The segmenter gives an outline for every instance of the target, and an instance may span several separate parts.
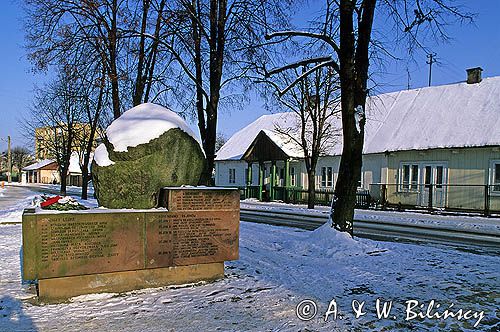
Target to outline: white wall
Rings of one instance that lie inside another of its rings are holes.
[[[245,170],[247,167],[247,163],[244,161],[216,161],[215,178],[215,185],[225,187],[231,186],[238,187],[242,187],[246,185],[245,180]],[[229,169],[233,168],[235,169],[235,183],[229,183]]]
[[[362,177],[362,185],[363,189],[369,190],[372,183],[383,183],[387,182],[387,173],[388,161],[387,157],[383,154],[372,154],[363,156]]]

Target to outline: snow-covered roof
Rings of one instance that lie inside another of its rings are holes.
[[[24,171],[37,170],[51,164],[55,162],[55,160],[49,159],[45,159],[27,166],[22,169]]]
[[[117,119],[113,121],[106,131],[106,135],[109,142],[113,145],[114,151],[126,152],[128,147],[134,147],[140,144],[147,143],[152,140],[159,137],[167,131],[174,128],[178,128],[190,135],[199,142],[197,137],[184,120],[178,115],[172,111],[159,105],[151,103],[145,103],[134,107],[125,112]]]
[[[79,154],[75,151],[71,153],[70,162],[68,170],[69,173],[81,173],[81,169],[79,161]],[[43,160],[38,162],[27,166],[22,169],[23,171],[36,170],[37,170],[51,164],[56,162],[56,160],[49,159],[45,159]],[[91,154],[91,156],[90,160],[92,160],[93,156],[93,154]],[[89,164],[89,172],[90,170],[90,162]]]
[[[261,130],[263,130],[269,138],[273,140],[283,151],[293,157],[300,157],[304,155],[300,152],[300,148],[292,142],[275,131],[276,127],[283,127],[290,126],[295,120],[295,113],[277,113],[275,114],[263,115],[253,122],[233,135],[216,154],[217,155],[216,160],[239,160],[251,144]]]
[[[365,128],[364,154],[398,151],[469,147],[494,146],[500,145],[500,77],[484,78],[480,83],[472,84],[460,83],[393,92],[371,97],[367,101],[367,120]],[[261,129],[274,131],[275,127],[292,119],[295,115],[291,113],[278,113],[270,115],[264,115],[232,136],[218,152],[216,160],[239,160]],[[340,155],[342,151],[342,144],[340,139],[339,143],[330,149],[328,155]],[[334,126],[340,128],[342,123],[334,117]]]
[[[365,141],[365,153],[374,153],[387,151],[420,150],[438,148],[473,147],[500,145],[500,76],[483,79],[480,83],[473,84],[461,83],[416,89],[385,94],[370,98],[368,115],[371,119],[372,131]]]
[[[263,132],[279,147],[290,157],[295,158],[303,158],[304,156],[303,152],[302,147],[292,140],[286,135],[278,133],[274,130],[264,129]]]

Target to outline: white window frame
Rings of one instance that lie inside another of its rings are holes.
[[[357,188],[358,190],[362,190],[365,189],[364,186],[364,170],[362,170],[360,176],[359,184]]]
[[[401,162],[400,165],[398,175],[398,192],[415,192],[419,190],[421,171],[421,162]],[[404,181],[404,166],[408,166],[409,171],[408,178],[408,182],[407,185]],[[416,183],[414,180],[415,165],[417,170],[416,179]]]
[[[333,172],[333,167],[329,166],[325,166],[321,168],[321,174],[320,179],[321,183],[321,187],[326,188],[332,188],[333,186],[334,181],[333,180],[334,177]]]
[[[229,183],[231,184],[235,184],[236,182],[236,169],[234,168],[229,168]]]
[[[449,170],[447,161],[404,161],[400,162],[400,166],[398,171],[397,188],[398,192],[418,192],[422,189],[425,184],[425,180],[424,178],[425,174],[424,170],[425,166],[443,166],[443,173],[442,184],[444,188],[448,183]],[[408,187],[405,189],[403,179],[404,166],[409,166],[410,171],[409,176]],[[413,175],[416,167],[418,171],[416,179],[417,179],[415,183]]]
[[[492,160],[490,161],[489,174],[490,174],[489,179],[489,185],[491,185],[492,186],[490,192],[491,194],[496,196],[500,196],[500,182],[495,182],[495,178],[497,177],[496,170],[496,165],[500,165],[500,160]],[[499,175],[499,179],[500,181],[500,177]]]

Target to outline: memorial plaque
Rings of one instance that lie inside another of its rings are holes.
[[[239,192],[233,189],[216,188],[212,189],[168,188],[163,188],[164,194],[159,195],[166,198],[166,202],[160,203],[170,211],[203,210],[239,210],[240,199]]]
[[[68,214],[43,214],[37,215],[36,226],[32,231],[37,236],[28,236],[32,241],[26,241],[25,247],[35,247],[36,257],[36,262],[25,260],[26,266],[25,270],[30,272],[25,273],[27,278],[32,277],[33,271],[36,278],[47,278],[129,270],[143,268],[144,262],[143,240],[144,236],[143,217],[142,213],[121,213],[118,219],[114,213],[80,213]]]
[[[159,214],[146,214],[146,243],[147,268],[166,266],[174,266],[218,262],[238,259],[239,223],[239,211],[184,211],[170,212]]]
[[[166,191],[170,210],[90,210],[79,212],[68,212],[26,211],[23,215],[23,280],[39,280],[39,291],[47,299],[89,293],[95,287],[96,291],[118,291],[174,283],[189,282],[193,280],[211,280],[223,275],[223,261],[238,259],[239,235],[239,195],[237,190],[201,189],[182,189]],[[97,286],[97,281],[101,282],[101,287]],[[72,285],[78,285],[75,290]]]

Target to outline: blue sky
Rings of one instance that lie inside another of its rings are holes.
[[[24,38],[20,0],[2,0],[0,8],[0,151],[6,150],[6,144],[3,140],[8,135],[12,136],[13,146],[27,144],[19,127],[19,123],[31,103],[34,85],[42,83],[46,78],[41,74],[33,74],[23,48]],[[475,25],[453,26],[448,30],[453,39],[450,43],[432,47],[433,52],[437,53],[438,64],[433,67],[433,86],[466,80],[465,68],[480,66],[484,69],[483,77],[500,76],[500,0],[470,0],[464,2],[472,12],[477,13]],[[263,109],[262,104],[256,96],[250,95],[252,101],[237,110],[222,112],[219,116],[219,131],[229,137],[235,132],[267,112]],[[406,89],[407,83],[406,67],[399,64],[389,64],[386,72],[377,79],[378,92],[386,92]],[[416,59],[417,64],[411,67],[411,88],[427,86],[428,72],[425,55],[421,54]],[[305,15],[299,17],[300,21],[306,21],[313,18]],[[311,9],[301,13],[310,13],[315,11]],[[309,4],[319,4],[316,0]],[[197,130],[193,123],[193,129]]]

